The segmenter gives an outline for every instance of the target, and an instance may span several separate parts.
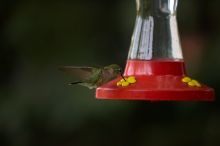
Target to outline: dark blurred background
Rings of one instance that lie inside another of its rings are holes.
[[[72,87],[66,85],[72,78],[58,71],[57,67],[61,65],[104,65],[115,63],[125,66],[131,36],[133,31],[135,16],[135,0],[113,0],[109,1],[97,0],[61,0],[56,1],[48,0],[29,1],[21,0],[0,0],[0,7],[0,124],[0,146],[7,146],[114,146],[205,146],[220,146],[220,103],[218,99],[220,92],[220,19],[220,0],[179,0],[178,19],[180,33],[188,74],[194,78],[215,88],[217,98],[215,102],[161,102],[155,103],[139,101],[104,101],[95,99],[95,91],[76,86]]]

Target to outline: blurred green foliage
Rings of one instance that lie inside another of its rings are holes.
[[[57,66],[62,65],[106,65],[112,63],[117,63],[124,67],[126,59],[135,18],[135,0],[119,0],[103,1],[99,0],[86,1],[75,0],[71,1],[33,0],[28,1],[22,0],[0,0],[0,63],[1,67],[0,74],[0,146],[65,146],[69,145],[80,146],[88,145],[93,146],[120,146],[124,145],[129,146],[133,145],[144,146],[192,146],[196,145],[205,146],[220,146],[220,109],[218,97],[220,90],[220,57],[220,26],[219,9],[220,1],[216,0],[207,1],[203,0],[185,0],[179,2],[178,16],[180,33],[183,44],[183,50],[189,74],[215,88],[217,101],[211,103],[165,102],[157,103],[134,101],[102,101],[94,99],[95,91],[76,86],[70,87],[66,85],[71,79],[58,71]]]

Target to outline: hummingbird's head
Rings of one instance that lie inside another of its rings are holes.
[[[115,64],[112,64],[103,68],[106,70],[108,70],[109,73],[110,71],[110,73],[114,78],[118,76],[119,74],[125,81],[124,75],[123,77],[122,69],[119,65]]]
[[[104,69],[108,69],[113,71],[113,72],[117,74],[121,74],[122,73],[122,69],[119,65],[115,64],[111,64],[111,65],[105,67]]]

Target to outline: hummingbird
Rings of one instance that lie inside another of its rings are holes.
[[[68,85],[74,85],[76,84],[84,86],[89,88],[90,89],[94,89],[116,78],[120,75],[123,79],[125,79],[123,75],[122,74],[122,70],[120,66],[116,64],[112,64],[104,67],[86,67],[74,66],[65,66],[58,68],[62,71],[74,76],[78,77],[80,80],[71,83]]]

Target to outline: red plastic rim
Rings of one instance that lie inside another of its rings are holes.
[[[156,61],[148,61],[132,60],[128,60],[124,75],[127,76],[131,76],[131,75],[136,77],[137,82],[126,87],[117,86],[117,82],[121,80],[121,77],[120,77],[96,89],[96,95],[97,99],[104,99],[135,100],[139,100],[160,101],[164,100],[171,101],[214,101],[214,90],[203,84],[201,87],[191,87],[187,84],[182,82],[182,79],[185,75],[185,69],[183,61],[173,61],[168,60]]]
[[[153,60],[149,61],[143,60],[128,60],[126,66],[124,74],[126,76],[135,75],[147,75],[145,76],[152,75],[171,75],[182,76],[186,74],[185,71],[185,65],[183,60],[166,60],[162,59],[164,60]]]

